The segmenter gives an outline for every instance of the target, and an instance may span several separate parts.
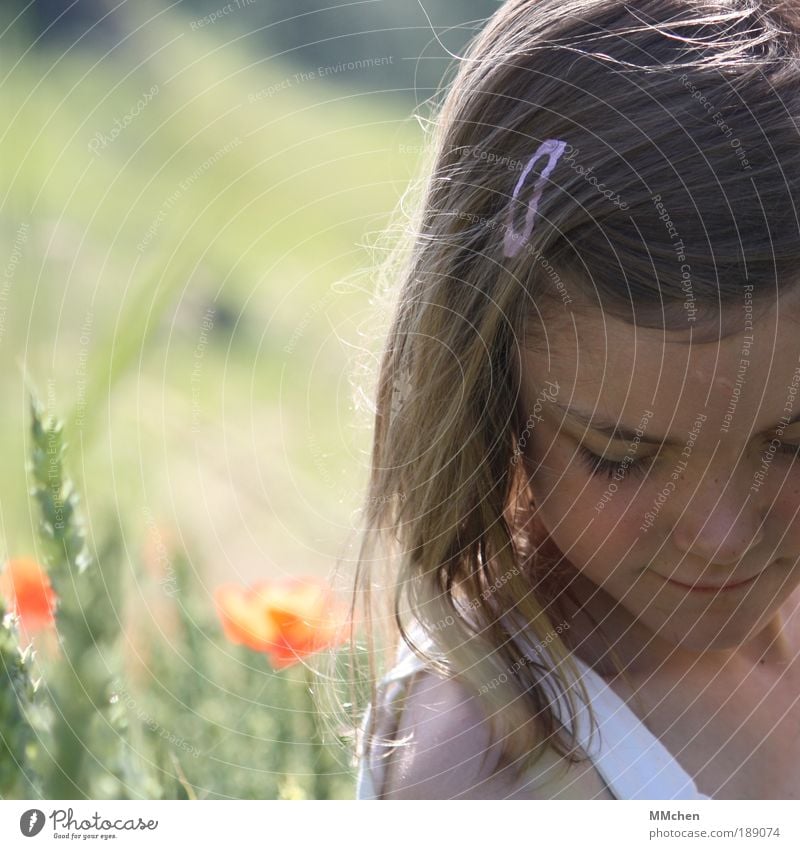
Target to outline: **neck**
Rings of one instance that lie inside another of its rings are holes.
[[[570,589],[558,600],[571,627],[562,635],[568,647],[604,677],[613,677],[622,668],[632,676],[647,676],[664,667],[683,670],[711,661],[716,669],[723,663],[732,662],[750,667],[759,664],[787,665],[795,656],[796,634],[800,617],[797,592],[793,594],[766,623],[760,623],[745,641],[731,649],[696,651],[677,646],[652,631],[594,583],[571,567]]]

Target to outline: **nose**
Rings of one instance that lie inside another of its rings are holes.
[[[717,480],[699,483],[701,489],[691,501],[682,507],[681,514],[673,524],[672,541],[676,548],[687,555],[698,558],[704,563],[731,566],[739,562],[764,539],[764,515],[757,502],[749,498],[743,498],[733,490],[739,491],[735,480],[731,480],[721,485]]]

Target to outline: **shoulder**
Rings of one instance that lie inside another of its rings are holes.
[[[464,684],[453,678],[444,679],[431,672],[423,671],[415,674],[409,686],[393,737],[397,744],[385,766],[383,796],[387,799],[515,799],[613,798],[590,762],[572,764],[552,749],[546,750],[531,770],[522,775],[502,760],[502,741],[494,738],[491,723],[485,715],[482,700]]]

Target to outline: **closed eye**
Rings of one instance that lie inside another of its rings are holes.
[[[792,457],[797,457],[800,453],[800,445],[789,443],[780,442],[777,450]]]
[[[624,476],[631,475],[642,478],[658,456],[652,455],[638,459],[629,456],[620,460],[613,460],[596,454],[582,445],[578,445],[579,454],[584,464],[592,475],[605,478],[610,480],[614,478],[619,479]],[[800,445],[780,441],[775,451],[787,455],[792,459],[800,458]],[[769,445],[765,450],[768,452]]]
[[[656,454],[635,460],[631,455],[618,461],[603,457],[592,452],[583,445],[578,445],[579,455],[591,474],[596,476],[605,477],[610,480],[614,477],[619,477],[632,474],[641,478],[655,459]]]

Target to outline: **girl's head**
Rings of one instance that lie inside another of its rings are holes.
[[[800,17],[795,3],[665,0],[628,4],[611,0],[512,0],[500,8],[463,56],[439,116],[424,199],[405,252],[399,299],[380,368],[373,459],[361,561],[363,589],[387,588],[374,564],[388,560],[391,605],[372,624],[392,623],[419,649],[421,628],[438,646],[441,664],[461,674],[486,698],[512,753],[529,750],[533,716],[537,739],[557,729],[550,700],[567,686],[569,610],[587,600],[571,588],[575,574],[671,645],[697,651],[734,647],[762,627],[800,579],[794,564],[800,556],[800,464],[793,466],[788,447],[800,444],[800,426],[787,423],[800,412],[800,287],[800,217],[794,203],[800,184]],[[710,593],[679,584],[721,587],[753,578],[751,584]],[[549,153],[527,170],[531,157],[549,139]],[[548,664],[538,661],[536,648],[547,649]],[[569,752],[570,734],[554,745]]]
[[[617,603],[663,643],[695,651],[734,648],[762,629],[800,581],[800,337],[800,286],[773,292],[774,305],[757,308],[748,292],[730,302],[727,318],[740,322],[725,337],[697,343],[692,332],[637,327],[598,310],[544,318],[538,324],[548,346],[523,353],[522,409],[532,411],[524,454],[538,523],[576,570],[600,589],[593,604],[600,609]]]

